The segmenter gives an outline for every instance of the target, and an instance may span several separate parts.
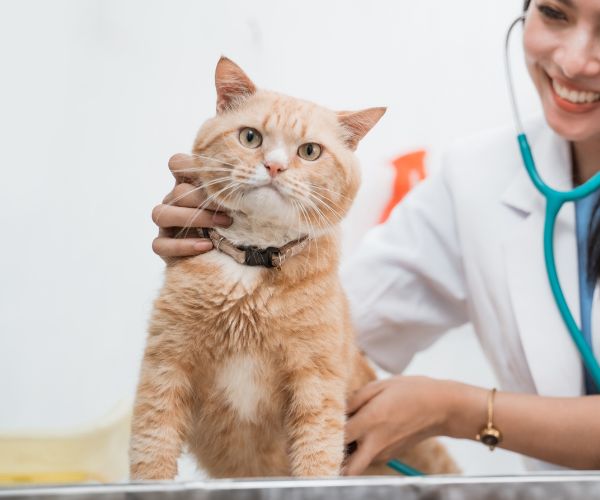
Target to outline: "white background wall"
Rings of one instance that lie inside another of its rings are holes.
[[[166,163],[172,153],[188,151],[198,126],[214,112],[213,68],[222,53],[237,61],[260,85],[342,110],[387,104],[389,112],[358,148],[365,176],[362,191],[345,228],[345,250],[350,251],[365,229],[374,223],[389,193],[392,172],[389,159],[417,147],[428,147],[431,169],[444,145],[454,138],[511,122],[503,74],[502,49],[505,29],[520,10],[521,0],[326,0],[281,1],[121,0],[4,0],[0,2],[0,228],[0,431],[69,428],[100,416],[134,392],[148,315],[162,278],[163,263],[149,248],[156,231],[150,219],[151,209],[173,185]],[[469,331],[455,332],[416,361],[411,370],[488,385],[494,380]],[[519,470],[514,458],[482,458],[484,450],[478,449],[461,460],[468,472]],[[536,111],[537,102],[521,68],[517,78],[525,115]]]

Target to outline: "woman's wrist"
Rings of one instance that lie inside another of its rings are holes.
[[[446,420],[442,430],[443,435],[454,438],[463,439],[474,439],[477,434],[484,425],[487,418],[487,399],[489,390],[474,386],[457,382],[449,381],[444,396],[444,405],[446,409]]]

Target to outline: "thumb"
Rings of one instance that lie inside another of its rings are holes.
[[[350,415],[356,412],[369,401],[380,393],[384,387],[381,381],[376,381],[367,384],[358,390],[348,399],[346,413]]]

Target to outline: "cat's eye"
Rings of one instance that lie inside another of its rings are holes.
[[[240,130],[239,140],[242,145],[248,148],[254,149],[259,147],[262,143],[262,135],[254,128],[247,127]]]
[[[322,151],[321,146],[315,143],[307,143],[300,146],[298,150],[298,155],[305,160],[310,161],[314,161],[320,157]]]

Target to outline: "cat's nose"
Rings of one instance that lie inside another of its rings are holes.
[[[265,162],[264,165],[268,172],[271,177],[272,178],[273,178],[277,175],[283,171],[287,169],[287,167],[279,163],[273,162]]]

